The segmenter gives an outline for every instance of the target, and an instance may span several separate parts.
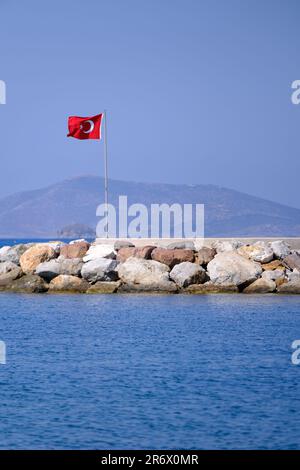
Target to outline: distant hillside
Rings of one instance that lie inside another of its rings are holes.
[[[148,205],[152,203],[204,203],[206,221],[205,236],[300,236],[300,210],[232,190],[211,185],[180,185],[139,183],[110,180],[110,202],[117,205],[118,195],[127,195],[129,204],[138,202]],[[0,199],[0,237],[29,238],[57,237],[57,233],[65,226],[76,224],[82,224],[89,227],[96,228],[97,219],[95,214],[97,205],[103,202],[103,178],[89,176],[70,179],[39,190],[22,192]]]

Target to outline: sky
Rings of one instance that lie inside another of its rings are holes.
[[[108,129],[109,176],[114,179],[151,182],[219,185],[300,208],[299,185],[300,107],[291,103],[291,83],[300,78],[300,2],[296,0],[123,0],[53,0],[49,1],[23,0],[0,0],[0,79],[5,81],[7,89],[7,105],[0,105],[0,197],[19,191],[39,188],[72,177],[83,175],[103,175],[103,143],[98,141],[83,141],[67,138],[67,119],[68,115],[91,116],[108,109]]]

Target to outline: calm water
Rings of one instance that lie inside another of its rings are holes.
[[[0,248],[4,246],[12,246],[18,244],[34,243],[38,243],[41,242],[41,243],[49,241],[50,240],[42,239],[0,239]],[[55,238],[55,237],[51,240],[60,240],[69,243],[70,240],[68,239],[63,239]],[[90,239],[85,239],[88,241],[93,241]]]
[[[291,365],[291,342],[300,338],[300,297],[270,296],[151,296],[17,295],[0,293],[0,338],[7,343],[7,364],[0,367],[0,448],[69,448],[73,449],[182,448],[264,448],[300,449],[300,366]]]

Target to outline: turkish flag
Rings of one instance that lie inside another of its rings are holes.
[[[103,114],[101,114],[91,117],[84,117],[72,116],[68,118],[68,126],[69,132],[68,137],[73,137],[81,140],[90,139],[101,139],[101,125]]]

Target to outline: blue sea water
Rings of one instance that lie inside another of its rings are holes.
[[[0,293],[0,339],[7,344],[7,365],[0,365],[0,449],[8,449],[229,449],[300,449],[300,367],[291,363],[291,343],[300,337],[300,297],[276,296],[210,295],[206,296],[82,295],[25,295]]]
[[[42,243],[50,241],[47,239],[37,239],[39,238],[33,239],[19,239],[15,238],[17,239],[0,239],[0,248],[4,246],[12,246],[17,244],[36,243]],[[58,240],[69,243],[71,241],[68,239],[63,239],[53,238],[53,240]],[[87,239],[87,241],[93,241],[88,239]]]

